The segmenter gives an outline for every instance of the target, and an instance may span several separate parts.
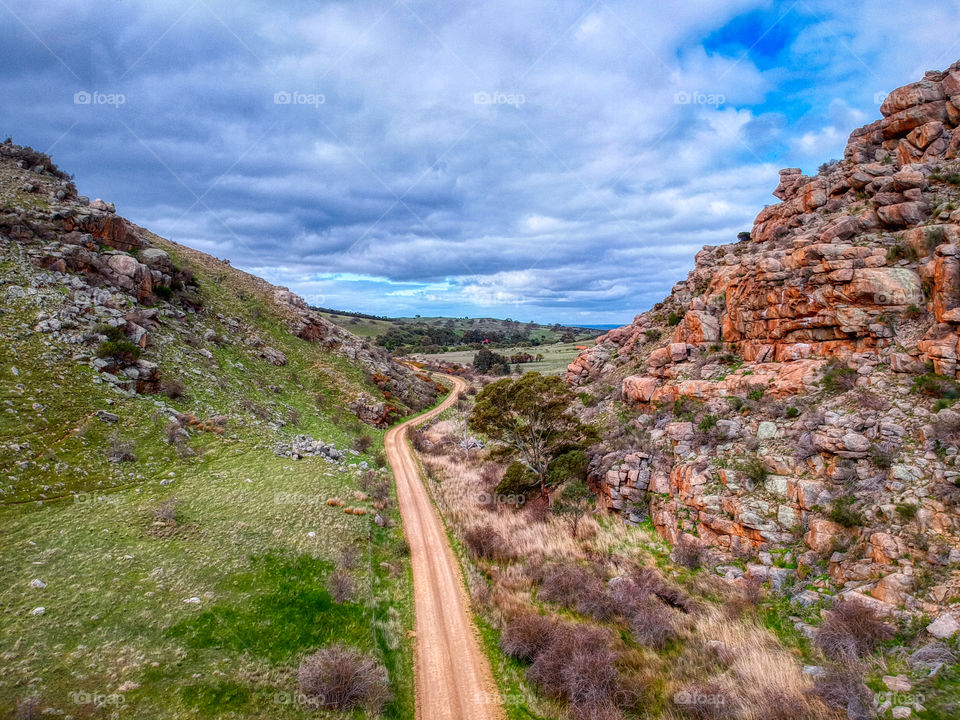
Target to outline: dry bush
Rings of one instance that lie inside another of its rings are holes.
[[[824,675],[815,680],[815,692],[828,706],[847,712],[847,716],[851,718],[861,717],[866,718],[873,717],[872,713],[867,713],[867,708],[871,707],[873,700],[872,694],[862,681],[859,673],[855,668],[847,666],[829,668]]]
[[[871,652],[881,642],[893,636],[893,628],[877,616],[874,610],[865,604],[856,600],[846,599],[837,602],[822,625],[817,628],[814,638],[815,642],[827,657],[838,661],[853,662]]]
[[[475,557],[497,562],[508,561],[513,558],[513,553],[504,537],[492,526],[488,524],[473,526],[464,533],[464,541]]]
[[[534,524],[538,524],[547,523],[553,515],[548,503],[538,496],[525,504],[523,514],[529,523]]]
[[[363,707],[371,715],[378,715],[391,697],[386,669],[375,659],[364,655],[354,648],[337,644],[306,657],[301,663],[298,672],[298,680],[300,691],[323,707],[339,710],[349,710],[356,707]]]
[[[554,634],[559,626],[557,620],[531,612],[520,616],[508,622],[503,631],[500,642],[501,649],[508,655],[522,661],[531,662],[552,642]]]
[[[175,378],[162,378],[160,384],[160,389],[163,394],[172,399],[176,399],[184,397],[186,394],[186,388],[183,382]]]
[[[630,631],[635,640],[642,644],[662,651],[672,639],[677,638],[677,612],[651,596],[633,606],[629,621]]]
[[[571,704],[574,718],[613,718],[619,715],[612,701],[618,686],[618,673],[615,665],[616,655],[610,648],[612,634],[608,630],[584,625],[562,624],[555,629],[548,644],[536,656],[527,673],[527,679],[547,695],[565,699]]]
[[[674,547],[670,557],[678,564],[689,569],[695,570],[701,566],[703,549],[695,540],[689,539],[686,535],[682,535]]]
[[[346,545],[341,549],[338,561],[339,566],[346,570],[352,570],[358,567],[361,558],[361,554],[357,547],[353,545]]]
[[[491,490],[497,486],[503,478],[506,469],[503,465],[488,462],[483,465],[480,471],[479,479],[484,487]]]
[[[152,509],[154,520],[167,526],[174,527],[178,524],[177,512],[180,502],[178,499],[172,498],[161,503]]]
[[[866,389],[859,389],[855,396],[855,403],[857,407],[864,410],[885,411],[891,407],[890,402],[886,399]]]
[[[410,431],[410,437],[413,448],[419,453],[424,453],[429,451],[433,447],[433,443],[429,439],[426,433],[422,430],[415,430]]]
[[[629,616],[632,612],[632,608],[636,607],[649,598],[653,597],[668,606],[687,614],[694,612],[698,607],[696,601],[681,588],[673,584],[663,577],[659,571],[653,568],[641,568],[625,578],[619,578],[614,585],[612,592],[614,598],[618,605],[624,609],[624,613]]]
[[[334,601],[338,603],[346,603],[352,601],[355,591],[355,584],[352,576],[346,569],[338,568],[331,573],[328,579],[327,588]]]
[[[538,592],[538,598],[570,607],[575,605],[577,596],[581,588],[590,581],[595,579],[595,574],[588,568],[578,564],[559,563],[545,568]]]
[[[359,452],[365,453],[371,446],[373,442],[372,438],[367,435],[360,435],[355,438],[352,444],[353,449]]]
[[[932,421],[933,431],[933,438],[944,444],[956,446],[960,443],[960,414],[951,411],[949,412],[941,412],[936,415]]]
[[[106,451],[107,457],[110,461],[115,463],[136,461],[136,457],[133,451],[133,442],[121,437],[117,431],[113,431],[107,438],[107,446]]]

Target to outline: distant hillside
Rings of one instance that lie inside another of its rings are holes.
[[[320,316],[360,337],[369,338],[377,345],[398,354],[423,353],[441,353],[452,351],[475,349],[481,346],[507,348],[519,346],[534,347],[542,345],[590,340],[602,334],[602,329],[555,324],[549,325],[507,319],[434,317],[394,318],[323,308],[313,308]]]

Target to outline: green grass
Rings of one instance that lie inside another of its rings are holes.
[[[206,313],[182,323],[165,316],[143,357],[157,363],[163,377],[183,382],[184,397],[128,396],[104,382],[91,367],[70,357],[84,346],[62,346],[49,336],[30,333],[36,313],[55,311],[65,296],[55,288],[17,302],[14,312],[0,314],[0,596],[1,718],[24,699],[35,697],[43,708],[78,717],[118,714],[131,718],[188,717],[291,718],[317,716],[315,711],[296,702],[296,671],[302,656],[332,642],[344,641],[378,657],[389,670],[394,699],[384,713],[389,718],[413,717],[412,582],[394,497],[391,528],[376,527],[372,514],[357,517],[325,503],[332,496],[369,510],[370,503],[352,497],[359,485],[361,460],[372,464],[383,449],[382,432],[361,424],[346,406],[361,391],[379,395],[352,361],[292,335],[257,288],[229,268],[219,271],[195,266]],[[315,457],[296,461],[275,455],[274,446],[301,432],[348,449],[360,434],[373,440],[366,452],[349,456],[342,468]],[[325,589],[329,573],[346,547],[355,547],[360,561],[351,572],[357,591],[352,601],[337,604]],[[207,419],[220,414],[229,417],[222,434],[192,428],[180,451],[166,439],[172,411]],[[279,368],[262,359],[246,339],[254,334],[287,356],[288,364]],[[27,284],[31,270],[7,255],[0,259],[6,282]],[[112,463],[104,450],[114,434],[131,445],[135,461]],[[155,508],[176,499],[177,528],[156,526]],[[82,703],[94,695],[116,698],[121,694],[123,706],[97,709]],[[201,340],[206,328],[231,341],[227,345]],[[115,425],[96,418],[100,409],[120,415]],[[241,318],[241,335],[216,316]],[[156,240],[182,265],[177,247]],[[35,578],[47,584],[43,589],[29,586]]]
[[[539,362],[525,363],[519,366],[523,372],[538,372],[548,375],[555,375],[565,373],[568,366],[579,353],[578,346],[592,346],[592,340],[572,343],[558,343],[550,345],[530,346],[521,346],[495,350],[500,354],[508,356],[525,352],[533,355],[542,354],[545,358]],[[472,364],[476,351],[472,350],[465,350],[436,354],[420,355],[416,357],[465,365]]]

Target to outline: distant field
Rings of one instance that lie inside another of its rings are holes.
[[[570,363],[579,353],[578,346],[593,346],[593,340],[582,342],[533,346],[518,346],[513,348],[495,349],[497,353],[508,356],[521,353],[529,353],[533,355],[542,354],[545,358],[540,362],[527,363],[520,366],[524,372],[538,372],[549,375],[562,374]],[[472,364],[476,351],[472,350],[412,356],[414,358],[429,360],[437,360],[467,365]]]
[[[382,318],[323,308],[316,308],[322,316],[358,336],[373,339],[384,336],[390,331],[405,331],[413,334],[412,338],[403,338],[395,344],[387,344],[388,349],[397,350],[402,344],[404,352],[416,352],[419,346],[414,342],[422,335],[432,336],[436,346],[452,347],[480,341],[477,339],[463,338],[468,333],[487,335],[494,339],[501,337],[510,342],[512,336],[518,347],[523,343],[533,341],[551,344],[560,341],[564,334],[568,333],[578,341],[588,341],[600,334],[603,330],[572,326],[546,325],[491,318],[412,317]]]

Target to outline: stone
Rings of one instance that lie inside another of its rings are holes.
[[[42,589],[46,587],[46,583],[38,578],[33,580],[29,584],[31,588]]]
[[[912,709],[907,706],[896,706],[892,708],[891,713],[892,717],[896,720],[902,720],[908,718],[912,715]]]
[[[117,414],[102,410],[98,410],[96,413],[96,417],[103,422],[114,424],[119,421],[119,415]]]
[[[115,254],[109,256],[107,263],[118,275],[132,277],[137,274],[140,264],[136,259],[131,256],[124,254]]]
[[[46,612],[46,608],[42,606],[40,606],[32,610],[31,614],[34,616],[41,616],[45,614]]]
[[[757,434],[757,438],[760,440],[767,440],[775,438],[777,434],[777,427],[774,422],[764,421],[759,423]]]
[[[895,692],[908,692],[912,689],[912,685],[906,676],[901,674],[901,675],[894,676],[886,675],[882,677],[882,681],[889,690]]]
[[[927,632],[937,638],[942,640],[952,638],[960,629],[960,623],[954,615],[950,613],[944,613],[926,627]]]
[[[869,450],[871,446],[871,441],[866,437],[857,433],[846,433],[841,439],[842,444],[847,451],[858,453],[863,453]]]
[[[633,375],[625,378],[622,382],[622,395],[628,402],[637,403],[645,403],[650,402],[657,387],[659,382],[657,378],[643,375]]]

